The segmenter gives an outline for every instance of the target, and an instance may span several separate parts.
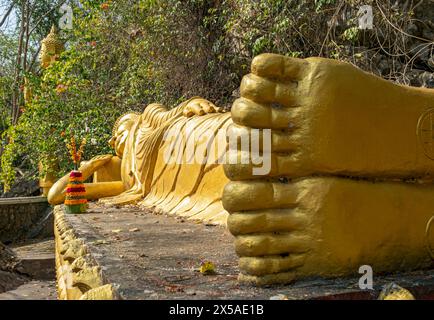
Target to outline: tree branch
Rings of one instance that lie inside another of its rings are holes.
[[[33,55],[32,59],[29,65],[27,70],[25,71],[29,71],[32,70],[33,67],[37,60],[39,53],[41,49],[41,45],[39,45],[38,48]]]
[[[11,13],[14,7],[15,3],[12,3],[8,9],[5,15],[0,22],[0,29],[6,21],[8,17]]]
[[[36,22],[33,27],[30,31],[29,34],[32,34],[42,21],[50,14],[56,9],[57,9],[65,3],[66,3],[66,0],[65,0],[58,2],[57,6],[55,6],[50,10],[47,12],[37,21]]]

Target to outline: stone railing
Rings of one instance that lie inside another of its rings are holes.
[[[67,218],[74,215],[65,215],[64,210],[64,206],[59,205],[54,207],[54,223],[55,245],[57,285],[59,300],[117,300],[121,298],[114,284],[110,283],[105,276],[101,267],[95,259],[89,247],[80,236],[80,235]]]

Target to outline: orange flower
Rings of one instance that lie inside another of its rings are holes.
[[[89,46],[96,47],[97,44],[96,41],[92,41],[89,43],[91,45]]]
[[[109,9],[109,4],[107,3],[102,3],[104,4],[100,4],[102,5],[100,6],[102,10],[106,10]]]
[[[59,134],[63,137],[65,136],[65,131],[63,131]]]
[[[84,147],[86,143],[86,139],[83,138],[80,146],[78,150],[77,151],[77,147],[76,142],[74,137],[71,137],[70,143],[66,144],[68,149],[72,160],[75,165],[79,164],[80,161],[84,152]]]

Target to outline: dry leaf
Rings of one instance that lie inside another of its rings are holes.
[[[216,272],[216,268],[213,262],[207,261],[202,263],[199,270],[203,275],[208,275],[217,273]]]
[[[170,293],[183,292],[184,292],[184,290],[182,286],[178,285],[167,285],[169,286],[165,286],[165,291]]]
[[[92,243],[95,245],[100,245],[107,244],[109,243],[105,240],[97,240]]]

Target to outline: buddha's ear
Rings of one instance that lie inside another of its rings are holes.
[[[125,114],[124,114],[118,118],[115,122],[113,126],[112,132],[112,136],[114,137],[119,134],[118,133],[120,126],[124,126],[125,128],[125,124],[129,124],[126,127],[128,131],[134,123],[140,115],[140,114],[134,112],[130,112]]]
[[[112,136],[108,142],[108,143],[114,150],[115,146],[115,142],[116,138],[115,136]]]
[[[123,157],[124,151],[126,145],[126,141],[127,141],[130,134],[131,134],[130,130],[123,130],[122,133],[115,136],[113,142],[114,148],[113,148],[117,156],[121,158]]]

